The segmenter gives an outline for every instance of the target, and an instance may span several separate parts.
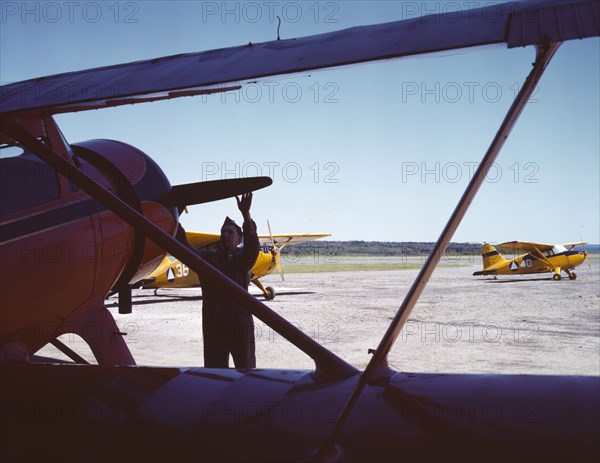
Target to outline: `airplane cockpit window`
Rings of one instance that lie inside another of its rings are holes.
[[[25,149],[18,145],[0,145],[0,159],[4,159],[19,156],[25,153]]]
[[[566,252],[567,250],[564,246],[560,245],[554,245],[552,248],[544,251],[543,250],[543,254],[547,257],[552,257],[552,256]]]
[[[34,154],[18,144],[2,144],[0,148],[0,215],[5,215],[49,201],[58,197],[60,191],[56,172]]]

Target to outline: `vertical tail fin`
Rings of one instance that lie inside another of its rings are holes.
[[[494,246],[488,243],[484,243],[482,247],[483,270],[474,272],[473,276],[490,275],[496,275],[497,265],[507,261],[497,250]]]
[[[488,243],[484,243],[482,250],[482,254],[484,270],[495,264],[502,262],[506,262],[506,259],[498,252],[494,246]]]

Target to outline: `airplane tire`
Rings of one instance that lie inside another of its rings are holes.
[[[274,288],[270,286],[269,286],[265,288],[267,293],[267,295],[265,295],[265,299],[268,300],[272,300],[275,298],[276,292]]]
[[[557,281],[561,280],[561,278],[560,274],[554,274],[553,277],[554,280]]]
[[[578,277],[577,276],[575,272],[571,272],[570,276],[569,274],[569,279],[574,280]]]

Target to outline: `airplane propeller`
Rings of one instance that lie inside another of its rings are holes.
[[[234,179],[228,179],[208,181],[177,185],[173,186],[170,191],[160,198],[160,202],[167,206],[176,206],[180,214],[185,210],[187,206],[192,205],[216,201],[228,198],[264,188],[272,184],[272,178],[264,176],[262,177],[253,177]]]
[[[159,202],[166,206],[176,207],[179,215],[187,210],[187,206],[221,200],[267,187],[272,184],[272,179],[268,177],[249,177],[247,178],[217,180],[191,183],[172,186],[168,192],[159,198]],[[112,293],[119,292],[119,313],[123,314],[132,313],[132,287],[128,282],[138,268],[139,263],[135,258],[130,264],[128,271],[122,273],[121,277],[113,287]],[[137,254],[141,257],[142,247]],[[142,240],[136,243],[144,244]]]
[[[584,247],[583,255],[584,253],[584,260],[587,261],[588,267],[590,271],[591,269],[591,264],[587,250],[586,251]]]
[[[280,248],[278,249],[274,240],[269,221],[267,219],[268,228],[272,246],[272,252],[274,256],[277,268],[279,272],[282,282],[284,282],[284,274],[282,265],[280,261]]]
[[[586,249],[585,244],[583,241],[583,239],[582,237],[580,241],[583,243],[583,250],[584,260],[587,261],[588,267],[590,271],[591,269],[591,263],[589,258],[588,253]]]

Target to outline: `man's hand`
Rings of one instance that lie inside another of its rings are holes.
[[[250,211],[252,200],[252,192],[250,192],[242,195],[241,199],[236,196],[236,200],[240,211],[244,217],[244,218],[249,217],[250,217]]]

